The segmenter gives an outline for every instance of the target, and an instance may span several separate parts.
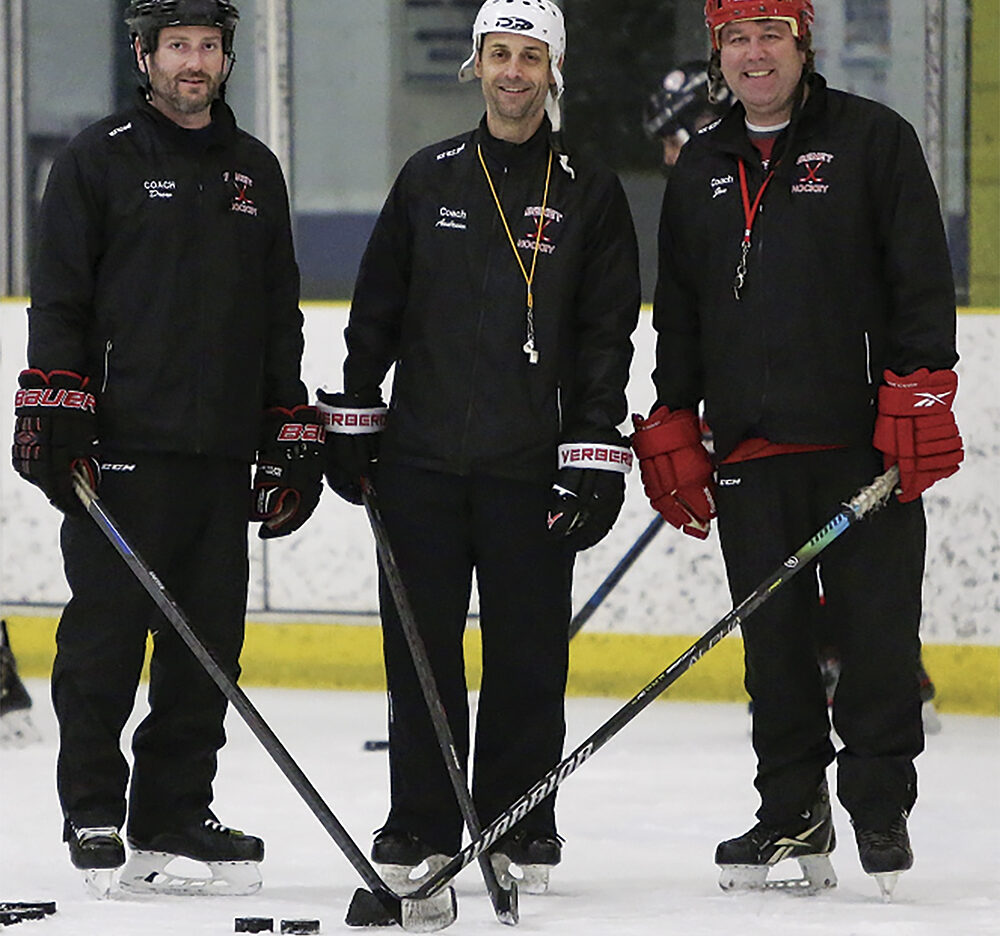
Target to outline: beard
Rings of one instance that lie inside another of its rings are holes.
[[[149,76],[153,96],[161,98],[176,112],[187,115],[196,114],[208,109],[218,97],[222,79],[222,74],[213,76],[205,72],[186,71],[171,75],[161,71],[150,61]],[[198,79],[204,82],[197,91],[182,84],[183,80]]]

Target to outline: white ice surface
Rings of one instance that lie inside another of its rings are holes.
[[[882,903],[875,883],[861,871],[847,817],[837,803],[834,815],[841,841],[832,859],[841,882],[837,890],[812,898],[776,893],[730,896],[718,890],[713,855],[716,842],[748,829],[757,805],[745,710],[740,705],[657,702],[636,718],[564,783],[559,795],[559,829],[566,840],[563,863],[554,871],[549,895],[522,895],[520,933],[559,936],[806,936],[973,936],[1000,933],[1000,721],[994,718],[943,715],[943,732],[931,738],[918,762],[921,796],[910,822],[916,865],[900,879],[893,903]],[[0,900],[56,900],[57,915],[19,925],[18,936],[192,936],[233,933],[235,916],[273,916],[276,934],[282,919],[321,919],[322,933],[349,932],[343,916],[360,877],[240,719],[231,712],[216,790],[216,811],[223,822],[261,835],[266,841],[263,890],[253,897],[156,898],[97,901],[88,896],[60,841],[61,820],[54,790],[56,731],[44,680],[29,680],[35,722],[45,741],[29,749],[0,751]],[[384,701],[381,694],[259,689],[247,693],[365,854],[387,805],[386,754],[362,751],[363,741],[384,737]],[[474,863],[456,879],[460,915],[448,934],[501,934]],[[570,700],[568,751],[582,741],[621,706],[615,700]]]

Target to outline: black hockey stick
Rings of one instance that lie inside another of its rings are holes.
[[[572,640],[648,545],[666,522],[660,514],[656,514],[632,545],[572,619],[569,626],[569,639]]]
[[[74,472],[73,479],[76,492],[91,517],[123,559],[181,638],[192,652],[329,834],[370,889],[367,899],[358,896],[367,893],[359,889],[351,908],[360,903],[358,914],[365,919],[375,919],[380,924],[403,923],[403,913],[400,897],[388,887],[281,742],[240,688],[219,664],[195,633],[185,615],[151,568],[129,544],[116,521],[112,518],[81,472]],[[454,921],[454,915],[447,922],[441,921],[443,927]]]
[[[867,515],[879,508],[893,492],[899,477],[898,468],[893,466],[857,494],[805,544],[778,567],[749,595],[728,613],[591,735],[500,815],[476,838],[409,896],[415,900],[432,896],[445,886],[462,869],[561,785],[565,780],[690,668],[725,636],[742,623],[781,586],[809,564],[839,536]]]
[[[384,522],[379,511],[376,493],[369,478],[362,477],[363,502],[376,542],[379,559],[393,598],[454,793],[471,838],[475,839],[481,835],[481,825],[469,791],[466,773],[458,757],[453,736],[430,663],[425,645],[418,628]],[[486,887],[498,920],[506,925],[515,925],[518,921],[517,883],[512,882],[509,889],[502,887],[488,855],[483,851],[477,856]]]

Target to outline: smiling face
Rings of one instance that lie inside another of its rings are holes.
[[[139,58],[141,69],[148,70],[152,105],[182,127],[192,129],[207,126],[211,119],[210,108],[225,77],[227,62],[223,49],[222,30],[216,27],[194,26],[177,26],[163,28],[159,34],[157,49],[151,56]]]
[[[489,33],[484,38],[475,65],[475,75],[480,78],[487,111],[487,124],[493,136],[513,142],[524,142],[537,130],[542,121],[546,96],[553,78],[549,65],[548,46],[542,41],[529,37],[506,33]]]
[[[720,32],[720,66],[727,85],[744,105],[749,123],[762,127],[778,125],[790,119],[794,103],[794,95],[805,65],[806,53],[800,49],[788,23],[780,20],[745,20],[726,24]]]

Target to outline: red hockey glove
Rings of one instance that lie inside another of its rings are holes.
[[[72,372],[56,370],[46,373],[37,369],[28,369],[21,372],[15,399],[15,418],[12,463],[16,472],[42,490],[54,506],[65,513],[80,513],[85,510],[73,488],[72,471],[83,469],[93,490],[98,488],[99,468],[96,458],[96,400],[88,386],[89,379]]]
[[[898,463],[900,475],[898,499],[903,503],[914,500],[934,483],[955,473],[964,457],[962,441],[952,410],[952,406],[957,388],[957,374],[952,370],[929,371],[921,368],[902,378],[886,368],[878,395],[878,409],[873,440],[874,447],[883,453],[885,469]]]
[[[633,457],[623,438],[616,432],[612,432],[615,442],[571,441],[558,446],[558,468],[552,488],[547,520],[549,530],[553,535],[563,537],[573,550],[582,551],[595,545],[608,534],[619,514],[624,501],[625,475],[631,470]]]
[[[362,476],[370,478],[378,458],[381,433],[385,425],[387,410],[377,389],[366,393],[328,393],[319,388],[317,407],[321,414],[326,428],[325,463],[324,471],[328,485],[340,496],[352,504],[360,505],[363,501],[360,480]]]
[[[679,410],[671,413],[667,407],[661,405],[646,420],[636,414],[632,417],[635,431],[632,437],[632,446],[640,460],[640,470],[646,494],[652,505],[667,521],[687,534],[703,540],[708,536],[711,519],[717,515],[713,493],[713,468],[708,454],[703,445],[698,419],[692,410]]]
[[[324,432],[321,416],[315,407],[302,404],[293,408],[274,407],[265,411],[263,419],[263,432],[253,483],[250,520],[263,522],[258,534],[261,539],[284,536],[300,528],[316,508],[321,494]]]

